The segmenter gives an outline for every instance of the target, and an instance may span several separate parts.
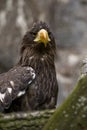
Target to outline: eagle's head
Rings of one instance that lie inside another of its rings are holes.
[[[55,42],[54,37],[51,31],[50,30],[50,29],[45,22],[36,22],[38,23],[34,23],[33,27],[26,33],[23,39],[21,51],[23,54],[23,52],[26,48],[27,47],[28,47],[35,50],[39,51],[43,53],[44,51],[44,53],[49,50],[51,50],[49,49],[55,50]]]

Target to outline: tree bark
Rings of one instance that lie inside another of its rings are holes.
[[[41,130],[46,123],[49,118],[54,112],[54,110],[48,110],[44,111],[39,111],[33,112],[29,113],[31,112],[21,113],[13,113],[5,115],[4,114],[2,115],[1,113],[0,118],[0,130]]]

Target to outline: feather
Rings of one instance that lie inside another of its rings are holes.
[[[1,74],[0,77],[0,111],[4,111],[4,109],[8,109],[12,102],[14,100],[18,97],[19,97],[23,94],[25,94],[22,92],[26,91],[27,87],[29,87],[30,84],[33,80],[35,78],[35,74],[34,70],[30,67],[25,67],[17,66],[19,67],[15,67],[10,70],[6,73]]]

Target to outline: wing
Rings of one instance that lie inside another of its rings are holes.
[[[4,111],[3,110],[8,108],[12,102],[12,101],[18,97],[19,97],[24,94],[25,94],[25,91],[29,85],[30,83],[31,85],[31,83],[35,77],[35,73],[33,69],[30,67],[25,67],[17,66],[19,67],[15,67],[10,70],[6,73],[1,74],[0,77],[0,111]]]

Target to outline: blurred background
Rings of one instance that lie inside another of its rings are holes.
[[[22,38],[25,33],[32,25],[35,21],[39,20],[47,22],[55,36],[57,47],[57,52],[56,63],[55,61],[56,67],[57,77],[59,85],[59,92],[58,105],[61,104],[73,89],[77,81],[80,74],[80,71],[82,60],[86,57],[87,53],[87,0],[45,0],[47,1],[41,0],[0,0],[0,73],[5,72],[15,65],[17,62],[19,58],[20,54],[20,45]]]

